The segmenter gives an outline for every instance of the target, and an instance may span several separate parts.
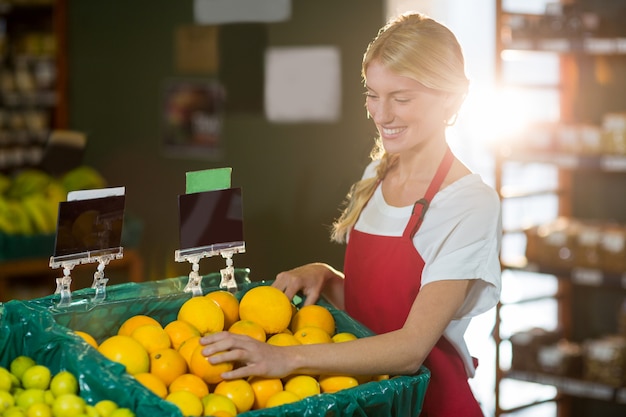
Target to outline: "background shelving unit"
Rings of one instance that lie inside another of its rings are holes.
[[[68,123],[67,78],[66,0],[1,0],[0,5],[0,173],[10,174],[25,167],[37,165],[42,157],[45,145],[52,129],[65,129]]]
[[[605,137],[603,122],[606,114],[626,111],[626,33],[616,25],[609,25],[611,14],[619,21],[619,2],[613,0],[562,2],[561,6],[551,2],[543,15],[517,13],[504,9],[504,4],[515,3],[496,0],[496,74],[500,88],[513,87],[530,90],[544,90],[558,96],[556,122],[544,123],[543,130],[527,130],[521,142],[504,144],[496,150],[496,187],[503,201],[503,217],[505,224],[502,261],[504,285],[519,274],[520,288],[524,288],[524,280],[530,277],[545,290],[531,290],[513,300],[504,300],[497,308],[494,335],[496,343],[496,416],[507,415],[549,402],[554,402],[559,416],[620,415],[626,414],[626,387],[534,370],[515,369],[507,363],[511,358],[511,337],[514,330],[507,330],[506,308],[519,308],[529,312],[527,328],[540,327],[548,322],[548,330],[579,343],[607,332],[617,333],[617,317],[620,304],[626,297],[626,271],[606,271],[601,268],[557,267],[529,262],[524,251],[506,250],[507,246],[526,247],[525,226],[561,217],[626,224],[626,201],[622,191],[626,185],[626,150],[618,147],[589,150],[584,142],[575,144],[568,140],[575,129],[590,128],[596,147]],[[557,62],[557,77],[545,82],[518,81],[506,62],[506,54],[515,54],[515,59],[523,59],[524,54],[540,54]],[[529,384],[537,389],[537,396],[513,404],[504,404],[503,387],[510,383]],[[550,306],[554,313],[554,323],[542,317],[534,324],[532,313],[538,303]],[[515,175],[524,177],[530,165],[538,178],[529,179],[521,185],[509,180]],[[517,216],[517,226],[507,228],[506,220]],[[538,200],[549,210],[532,210]]]

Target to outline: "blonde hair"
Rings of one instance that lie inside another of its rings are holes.
[[[374,40],[368,45],[362,61],[362,77],[365,83],[367,66],[374,61],[379,62],[395,73],[415,80],[429,88],[458,95],[457,105],[452,108],[448,120],[453,119],[467,92],[469,83],[465,73],[465,64],[461,47],[454,34],[444,25],[425,15],[417,13],[406,13],[391,20],[381,28]],[[339,218],[332,224],[331,240],[341,243],[345,242],[350,231],[354,226],[360,215],[361,211],[373,194],[378,184],[397,161],[397,155],[391,155],[385,152],[379,136],[370,155],[372,160],[381,160],[376,170],[376,176],[358,181],[351,187],[344,204],[345,208]]]

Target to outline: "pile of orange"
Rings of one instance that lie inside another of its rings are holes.
[[[324,376],[292,375],[283,379],[254,377],[247,379],[223,380],[222,373],[233,368],[234,363],[211,364],[203,354],[200,342],[202,335],[225,330],[278,346],[287,346],[301,344],[336,343],[357,339],[352,333],[337,333],[334,317],[329,310],[319,305],[305,306],[297,309],[282,291],[270,286],[258,286],[249,290],[239,299],[228,291],[215,291],[202,296],[190,298],[180,307],[176,319],[164,325],[148,315],[135,315],[123,322],[117,333],[98,343],[85,332],[75,332],[109,359],[123,364],[128,372],[156,395],[177,405],[185,416],[215,415],[232,417],[249,410],[270,407],[297,401],[305,397],[322,393],[330,393],[355,386],[364,381],[350,376]]]

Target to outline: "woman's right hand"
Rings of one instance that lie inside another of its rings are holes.
[[[343,274],[326,264],[322,263],[310,263],[278,274],[272,286],[276,287],[285,293],[290,300],[300,291],[305,296],[304,305],[310,305],[315,303],[319,298],[323,290],[326,283],[330,280],[335,281],[339,280],[343,283]]]

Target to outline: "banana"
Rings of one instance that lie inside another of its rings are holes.
[[[51,176],[43,171],[31,168],[21,171],[15,176],[11,185],[6,192],[7,196],[16,199],[32,194],[42,192],[52,180]]]
[[[48,200],[42,194],[33,194],[22,198],[22,207],[30,219],[34,227],[34,232],[46,234],[51,233],[56,227],[56,219],[52,216]]]
[[[12,222],[12,216],[11,212],[12,210],[7,199],[0,197],[0,232],[7,234],[15,234],[19,232],[18,228],[16,223]]]
[[[71,191],[93,189],[97,189],[106,187],[106,181],[100,173],[92,167],[83,165],[72,170],[63,175],[61,182],[66,191]]]

